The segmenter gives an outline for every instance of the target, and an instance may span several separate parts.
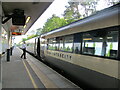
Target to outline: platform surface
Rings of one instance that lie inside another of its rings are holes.
[[[21,50],[18,48],[14,48],[13,51],[13,56],[12,54],[10,62],[7,62],[5,56],[4,57],[2,60],[2,88],[67,88],[71,89],[70,88],[82,90],[82,89],[78,87],[78,86],[71,82],[67,79],[62,76],[52,69],[50,68],[46,65],[39,61],[35,58],[32,56],[28,54],[27,55],[27,59],[24,59],[20,58],[21,53],[22,55],[22,50]]]

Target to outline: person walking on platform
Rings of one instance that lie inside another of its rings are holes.
[[[26,59],[26,45],[24,41],[22,45],[23,55],[22,53],[21,58],[24,56],[24,59]]]

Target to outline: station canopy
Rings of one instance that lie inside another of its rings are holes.
[[[26,15],[26,21],[28,18],[28,16],[30,20],[28,20],[30,21],[24,24],[26,25],[22,26],[15,26],[11,24],[9,28],[10,28],[12,29],[10,30],[15,29],[19,31],[22,31],[22,34],[25,34],[35,22],[43,13],[49,6],[52,2],[2,2],[2,5],[4,16],[7,15],[11,15],[15,9],[23,10],[24,12],[25,17]],[[6,23],[10,21],[11,20],[7,21]]]

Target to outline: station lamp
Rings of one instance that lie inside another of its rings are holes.
[[[26,26],[25,24],[23,28],[26,28]]]
[[[26,20],[26,23],[28,23],[31,18],[29,15]]]
[[[26,24],[30,21],[31,17],[29,16],[28,16],[25,23],[27,23],[22,27],[25,28],[26,28],[27,25]]]

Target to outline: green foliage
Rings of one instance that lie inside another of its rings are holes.
[[[113,47],[113,43],[111,43],[110,45],[110,49],[111,51]]]
[[[66,10],[65,10],[63,15],[66,20],[67,20],[68,24],[72,23],[73,22],[80,19],[81,16],[79,12],[78,7],[79,4],[76,2],[68,2],[69,4],[69,6],[66,6]]]
[[[39,35],[31,35],[26,38],[22,38],[22,40],[23,41],[19,42],[20,43],[24,41],[26,41],[30,39],[38,36]]]
[[[52,46],[49,46],[48,49],[52,50],[56,50],[56,47]]]
[[[96,45],[94,41],[93,46],[94,48]]]
[[[61,50],[69,52],[72,52],[72,47],[71,49],[68,45],[68,47],[65,47],[62,49]]]
[[[88,47],[88,44],[85,46]]]
[[[111,43],[110,46],[108,53],[105,55],[109,57],[110,55],[110,49],[111,51],[113,47],[113,43]]]
[[[35,34],[29,36],[28,35],[27,40],[37,36],[38,35],[33,35]]]
[[[27,39],[26,38],[22,38],[22,41],[26,41]]]
[[[36,35],[40,35],[42,30],[42,28],[39,28],[35,31],[37,31],[36,34]]]
[[[52,17],[48,19],[44,26],[43,27],[42,31],[40,32],[43,33],[48,32],[52,30],[63,26],[67,24],[67,21],[66,20],[55,15],[52,15]]]

